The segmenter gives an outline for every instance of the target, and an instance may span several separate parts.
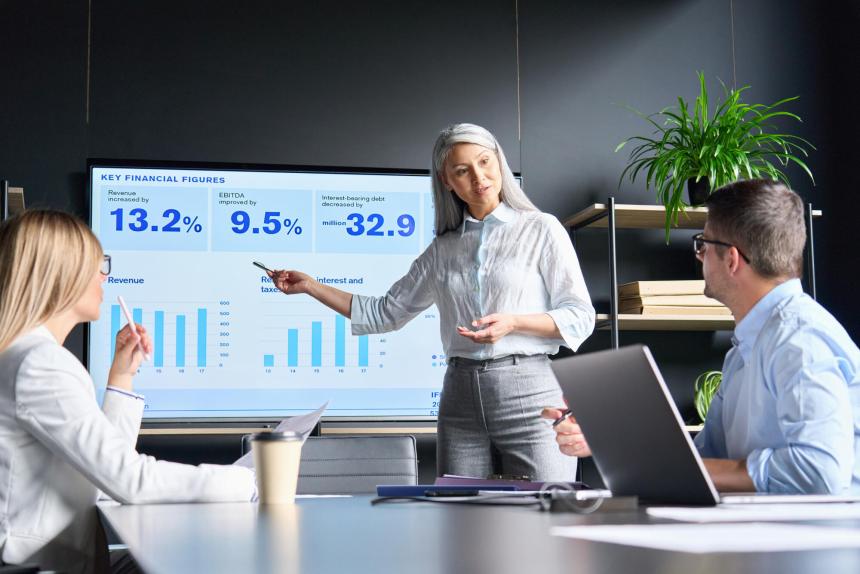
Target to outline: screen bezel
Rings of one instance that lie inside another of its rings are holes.
[[[354,167],[284,164],[268,164],[163,160],[133,159],[87,158],[87,178],[86,209],[88,224],[92,227],[93,168],[135,168],[240,171],[250,171],[296,173],[365,174],[418,176],[430,176],[430,169]],[[143,419],[142,424],[146,427],[173,426],[221,426],[228,424],[246,425],[250,428],[270,426],[285,417],[262,417],[258,416],[236,417],[153,417]],[[321,422],[389,422],[424,423],[435,422],[438,417],[426,415],[371,415],[335,416],[323,415]],[[90,358],[90,324],[85,322],[83,334],[84,350],[83,348],[84,366],[89,370]]]

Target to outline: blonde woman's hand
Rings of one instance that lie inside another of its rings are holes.
[[[138,369],[144,357],[140,347],[143,347],[143,351],[150,355],[153,351],[151,339],[143,325],[135,324],[137,333],[133,332],[128,324],[117,333],[114,359],[108,377],[108,385],[130,391],[132,390],[132,380]]]
[[[293,270],[276,270],[274,271],[267,271],[268,276],[271,278],[275,287],[287,295],[303,293],[308,293],[315,280],[310,276],[304,273]]]

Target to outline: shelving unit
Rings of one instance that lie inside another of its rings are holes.
[[[562,222],[572,232],[589,227],[604,228],[608,230],[609,265],[610,271],[610,314],[597,314],[597,329],[610,329],[612,348],[619,348],[619,331],[697,331],[730,330],[734,328],[733,317],[725,315],[697,315],[655,316],[618,314],[618,292],[616,238],[616,229],[663,229],[665,224],[665,210],[662,206],[650,205],[616,204],[613,196],[609,197],[607,203],[594,203]],[[806,205],[807,238],[806,259],[807,287],[812,297],[816,297],[814,258],[813,219],[822,216],[821,210],[812,210],[812,204]],[[707,218],[707,207],[688,208],[679,215],[677,229],[703,229]]]
[[[638,229],[660,229],[664,227],[665,215],[665,210],[662,206],[652,205],[615,204],[615,228]],[[587,207],[564,221],[564,225],[574,231],[589,226],[601,228],[605,228],[609,226],[607,204],[596,203]],[[678,229],[703,229],[707,216],[707,208],[688,208],[685,213],[681,213],[679,217]],[[614,203],[614,198],[609,198],[610,203]]]
[[[695,315],[673,316],[653,316],[634,314],[618,314],[618,329],[629,331],[697,331],[730,330],[734,328],[734,318],[730,315]],[[611,314],[597,314],[596,319],[596,328],[602,330],[610,329]]]

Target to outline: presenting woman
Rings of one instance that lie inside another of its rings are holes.
[[[434,145],[432,169],[436,238],[382,298],[356,295],[322,284],[302,272],[279,270],[269,274],[277,288],[287,294],[305,293],[352,320],[352,334],[381,333],[397,329],[435,303],[441,314],[441,339],[448,361],[439,409],[437,451],[437,473],[484,477],[495,472],[545,481],[573,480],[576,461],[559,453],[552,430],[539,416],[543,405],[563,405],[560,389],[551,371],[547,355],[556,353],[562,344],[574,350],[593,332],[594,313],[574,249],[564,228],[555,217],[539,212],[519,187],[493,134],[473,124],[457,124],[442,131]]]
[[[134,451],[144,407],[143,398],[132,391],[132,380],[145,352],[151,352],[150,338],[139,324],[137,336],[126,326],[116,336],[116,349],[101,410],[95,400],[94,383],[82,364],[61,345],[75,325],[98,319],[103,295],[102,284],[110,270],[110,260],[89,228],[74,216],[54,211],[28,211],[0,225],[0,563],[36,563],[42,568],[78,573],[104,570],[108,551],[98,527],[95,504],[100,490],[123,503],[218,501],[251,501],[256,492],[253,472],[246,468],[208,465],[193,466],[159,461]]]

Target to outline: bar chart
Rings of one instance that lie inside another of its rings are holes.
[[[143,325],[150,335],[153,345],[152,367],[158,368],[171,367],[182,368],[191,367],[204,368],[211,365],[209,360],[211,339],[210,334],[209,307],[195,306],[184,303],[166,303],[150,308],[141,306],[132,308],[132,316],[135,323]],[[113,304],[111,308],[111,321],[110,354],[112,362],[115,352],[115,338],[118,331],[124,327],[126,322],[122,316],[120,305]],[[218,354],[221,360],[230,354],[226,351]]]
[[[334,315],[325,319],[304,321],[305,325],[287,328],[285,349],[282,341],[271,340],[267,342],[268,352],[262,355],[262,364],[264,368],[281,367],[310,367],[314,368],[329,367],[343,368],[348,367],[364,368],[369,366],[370,343],[367,335],[347,336],[347,320],[342,315]]]
[[[381,297],[436,239],[430,174],[365,170],[303,170],[191,166],[150,165],[93,165],[90,173],[91,225],[112,257],[112,273],[105,281],[99,318],[88,329],[87,365],[101,394],[116,354],[115,335],[127,322],[122,310],[112,305],[121,294],[134,321],[142,325],[152,343],[151,356],[140,364],[133,385],[145,398],[144,418],[152,419],[237,417],[251,419],[295,415],[329,401],[328,416],[436,417],[445,361],[437,312],[430,307],[394,332],[359,334],[357,317],[341,316],[306,293],[284,295],[253,261],[260,261],[268,267],[301,270],[322,284],[367,297]]]

